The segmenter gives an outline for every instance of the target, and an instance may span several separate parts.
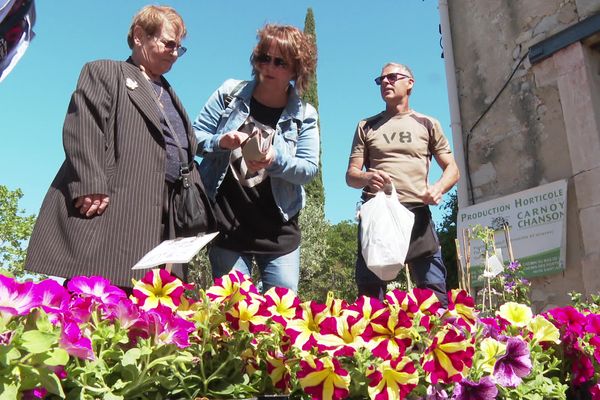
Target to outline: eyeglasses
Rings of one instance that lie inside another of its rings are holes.
[[[402,79],[405,78],[411,79],[412,78],[408,75],[400,73],[388,73],[390,74],[383,75],[378,77],[374,80],[377,85],[381,85],[381,84],[386,77],[389,83],[393,84],[397,81]]]
[[[180,57],[186,53],[187,49],[186,47],[182,46],[179,44],[174,40],[167,40],[162,38],[156,37],[154,37],[155,40],[163,44],[164,48],[169,52],[177,51],[177,56]]]
[[[288,67],[288,63],[282,58],[278,57],[273,57],[267,54],[258,54],[255,59],[258,63],[263,64],[268,64],[272,61],[274,66],[280,68],[286,68]]]

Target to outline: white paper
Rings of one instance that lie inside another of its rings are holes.
[[[178,238],[164,241],[154,248],[132,267],[133,270],[151,268],[162,264],[185,263],[189,262],[198,252],[217,236],[219,232],[207,234],[201,236]]]
[[[504,267],[497,255],[493,255],[489,257],[488,258],[486,262],[487,266],[487,267],[483,274],[484,277],[488,278],[492,278],[496,276],[504,270]]]

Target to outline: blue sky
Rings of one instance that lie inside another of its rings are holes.
[[[413,71],[417,80],[409,103],[413,109],[439,119],[450,142],[451,134],[444,65],[441,53],[437,0],[310,1],[300,0],[210,1],[175,0],[158,3],[171,5],[181,13],[189,30],[184,44],[189,50],[166,75],[193,120],[210,94],[227,78],[250,79],[249,55],[256,41],[256,31],[267,22],[290,24],[303,28],[305,13],[312,6],[316,22],[318,53],[318,84],[320,107],[323,175],[326,195],[326,218],[333,223],[353,218],[360,191],[346,186],[344,178],[354,130],[359,119],[379,113],[384,106],[373,80],[387,61],[406,63]],[[62,125],[69,100],[84,62],[99,59],[126,59],[130,52],[125,40],[132,16],[149,1],[87,0],[37,0],[36,36],[21,61],[0,85],[0,111],[3,144],[0,148],[1,183],[11,189],[22,188],[24,195],[20,204],[28,214],[37,213],[47,189],[64,158],[61,137]],[[439,169],[433,169],[430,182],[439,178]],[[441,212],[434,210],[434,216],[439,220]]]

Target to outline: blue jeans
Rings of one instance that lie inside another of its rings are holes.
[[[297,293],[299,280],[300,268],[300,248],[284,255],[267,255],[243,253],[229,250],[216,246],[211,246],[208,253],[214,279],[218,278],[229,273],[233,269],[237,270],[251,277],[252,259],[254,259],[259,268],[262,284],[262,291],[265,292],[272,287],[283,287],[288,288]]]
[[[442,260],[441,247],[438,251],[432,255],[414,260],[408,263],[411,275],[417,287],[430,289],[434,292],[444,307],[447,307],[448,301],[446,286],[446,268]],[[358,294],[377,298],[383,301],[386,291],[387,283],[379,278],[367,267],[361,251],[361,242],[360,223],[359,225],[358,248],[355,274],[355,278],[358,289]]]

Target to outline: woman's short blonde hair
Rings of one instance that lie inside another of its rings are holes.
[[[179,41],[185,37],[187,32],[182,17],[173,8],[166,6],[161,6],[149,5],[144,7],[134,16],[128,33],[127,40],[129,47],[133,50],[134,42],[133,35],[135,26],[139,26],[149,35],[155,35],[160,32],[163,26],[166,22],[171,23],[177,36],[177,40]]]
[[[257,34],[258,42],[253,50],[250,60],[253,70],[253,75],[257,74],[256,63],[255,58],[262,54],[266,54],[269,50],[272,44],[276,45],[284,59],[288,62],[295,73],[295,87],[300,94],[307,88],[310,81],[314,76],[316,71],[317,57],[316,46],[312,35],[306,34],[295,27],[287,25],[267,24]]]

